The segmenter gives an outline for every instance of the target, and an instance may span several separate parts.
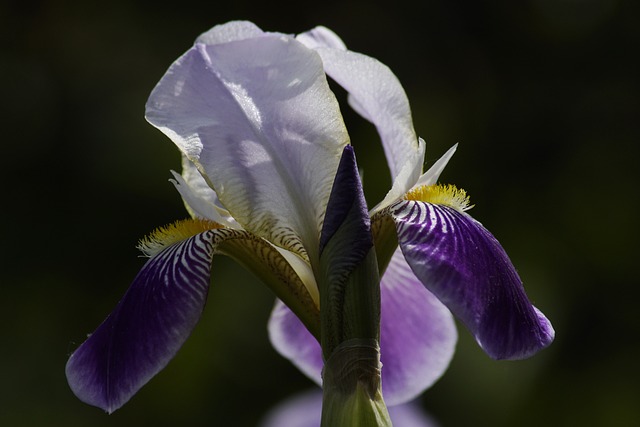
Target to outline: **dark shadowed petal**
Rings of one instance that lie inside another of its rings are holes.
[[[71,356],[66,367],[66,374],[71,389],[82,401],[111,412],[122,406],[147,382],[168,363],[185,341],[198,321],[205,303],[209,284],[211,259],[213,251],[212,238],[213,230],[208,230],[167,248],[146,263],[116,308],[98,328]]]
[[[398,250],[394,255],[381,281],[381,351],[383,396],[388,405],[395,405],[409,401],[429,387],[444,373],[453,355],[457,336],[454,322],[450,313],[440,302],[423,287],[414,275]],[[282,302],[277,301],[269,322],[269,329],[271,341],[277,351],[287,358],[306,375],[318,384],[322,383],[321,376],[323,364],[320,345]]]
[[[265,417],[259,427],[320,427],[320,419],[322,407],[322,391],[318,389],[304,392],[287,399],[272,409]],[[418,404],[414,403],[388,407],[389,414],[394,426],[403,427],[435,427],[436,425],[424,412]]]
[[[554,330],[544,315],[529,302],[518,274],[501,245],[482,225],[467,214],[446,206],[416,201],[404,201],[397,204],[392,211],[396,224],[399,242],[406,259],[416,275],[428,289],[440,299],[471,331],[479,344],[490,357],[497,359],[520,359],[528,357],[550,344],[554,337]]]

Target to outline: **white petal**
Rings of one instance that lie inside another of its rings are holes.
[[[458,144],[456,143],[439,159],[430,167],[428,171],[421,176],[413,187],[417,187],[425,185],[431,185],[436,184],[440,175],[457,149]]]
[[[346,50],[346,46],[339,36],[329,29],[323,26],[319,26],[311,30],[296,36],[296,39],[309,48],[314,49],[323,47],[336,48],[334,49]]]
[[[323,61],[325,72],[349,93],[350,103],[358,113],[375,125],[381,137],[393,181],[401,172],[406,163],[413,158],[419,147],[417,138],[413,127],[409,103],[403,88],[396,77],[387,66],[368,56],[345,50],[341,40],[327,28],[316,28],[315,30],[299,35],[298,39],[309,47],[317,50]]]
[[[222,203],[244,228],[281,246],[300,254],[317,250],[319,232],[336,168],[343,148],[349,142],[337,102],[327,83],[319,56],[293,39],[281,35],[265,34],[260,37],[213,45],[198,44],[174,63],[154,90],[147,104],[147,119],[172,139],[183,152],[207,177]]]
[[[373,208],[370,213],[372,217],[377,212],[389,206],[404,196],[415,184],[418,180],[422,171],[422,166],[424,162],[426,144],[420,137],[419,142],[419,149],[406,163],[396,178],[393,182],[391,190],[387,194],[384,199]]]
[[[221,25],[217,25],[201,35],[196,39],[196,43],[211,45],[246,39],[260,36],[265,33],[261,29],[251,22],[245,21],[232,21]]]

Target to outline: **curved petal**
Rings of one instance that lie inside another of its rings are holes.
[[[201,35],[196,39],[196,43],[200,43],[208,45],[220,44],[243,39],[258,37],[265,33],[253,23],[248,21],[231,21],[224,24],[215,26]]]
[[[182,175],[172,171],[174,178],[172,182],[182,197],[186,208],[192,217],[206,219],[210,220],[234,229],[241,229],[242,227],[231,217],[229,213],[221,204],[215,192],[208,184],[205,179],[192,162],[184,155],[182,157]]]
[[[382,303],[381,322],[381,350],[383,395],[387,404],[391,406],[410,401],[430,387],[444,374],[453,356],[457,339],[457,330],[451,313],[435,296],[425,289],[413,272],[399,249],[394,254],[381,282]]]
[[[317,252],[319,232],[334,176],[343,147],[348,143],[348,136],[335,97],[329,88],[318,54],[291,38],[274,34],[265,34],[259,37],[212,45],[197,44],[174,63],[153,91],[147,104],[147,120],[171,138],[208,179],[223,205],[244,228],[278,245],[298,253]]]
[[[430,167],[428,171],[421,175],[417,182],[412,186],[415,187],[426,185],[432,185],[436,184],[438,180],[440,175],[457,149],[458,144],[456,143]]]
[[[291,397],[285,400],[269,411],[260,424],[260,427],[320,427],[320,423],[322,408],[323,395],[321,390],[311,390]],[[436,425],[424,412],[418,404],[414,403],[388,407],[389,415],[394,425],[401,427],[435,427]]]
[[[406,163],[392,183],[392,187],[382,200],[370,211],[370,215],[372,216],[399,200],[413,187],[420,176],[422,170],[422,166],[424,162],[426,146],[425,142],[420,137],[419,142],[419,148],[414,154]]]
[[[184,343],[199,319],[205,303],[209,285],[211,260],[213,253],[212,236],[213,230],[208,230],[167,248],[148,261],[141,270],[116,308],[98,328],[71,356],[66,366],[66,374],[70,387],[80,400],[103,409],[110,413],[122,406],[146,383],[170,361]]]
[[[412,159],[419,148],[418,141],[413,127],[411,113],[407,96],[397,78],[387,66],[372,58],[361,54],[345,50],[343,42],[332,32],[322,26],[296,37],[310,48],[316,49],[323,61],[325,72],[348,92],[350,105],[362,116],[374,124],[380,135],[389,166],[393,182],[406,164]],[[415,183],[420,175],[421,168],[411,180]]]
[[[396,225],[399,243],[406,259],[416,275],[428,289],[436,295],[467,327],[487,354],[496,359],[520,359],[528,357],[550,344],[554,337],[554,330],[544,315],[529,302],[518,274],[505,252],[498,242],[482,225],[467,214],[446,206],[416,201],[402,201],[391,209]]]
[[[440,302],[423,287],[414,275],[399,250],[394,255],[381,281],[381,338],[382,386],[385,402],[389,405],[395,405],[409,401],[429,387],[442,375],[447,368],[454,352],[457,335],[454,322],[450,313]],[[318,384],[322,383],[321,375],[323,364],[321,348],[317,341],[312,337],[296,317],[281,302],[277,301],[269,322],[269,329],[271,342],[278,352],[288,359],[306,375]]]
[[[323,360],[321,347],[317,339],[313,337],[294,313],[283,303],[277,299],[271,313],[268,325],[269,338],[274,348],[284,357],[289,360],[304,374],[320,386],[322,385],[322,369],[324,364]]]

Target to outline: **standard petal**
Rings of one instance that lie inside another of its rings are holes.
[[[233,41],[251,38],[258,37],[264,34],[262,30],[254,24],[248,21],[232,21],[227,23],[215,26],[201,35],[196,39],[196,43],[200,43],[210,45],[225,43]]]
[[[391,188],[382,201],[381,201],[371,210],[370,214],[372,217],[377,213],[399,200],[413,187],[420,176],[425,157],[426,143],[420,137],[419,142],[419,148],[410,159],[408,159],[404,166],[394,180]]]
[[[382,369],[382,388],[385,401],[389,406],[404,403],[414,398],[430,386],[445,372],[454,353],[457,334],[451,314],[439,301],[422,286],[411,270],[398,249],[381,281],[381,322],[380,341]],[[306,375],[318,384],[322,383],[321,375],[323,364],[321,348],[319,344],[285,305],[277,300],[269,322],[270,339],[277,351],[288,359]]]
[[[98,328],[71,356],[66,366],[66,374],[70,387],[80,400],[103,409],[110,413],[122,406],[146,383],[170,361],[185,341],[198,321],[205,303],[209,285],[211,260],[213,253],[212,236],[213,230],[208,230],[167,248],[146,263],[116,308]]]
[[[349,102],[358,113],[375,125],[380,135],[389,166],[393,182],[409,160],[413,158],[419,147],[412,120],[408,99],[398,79],[387,66],[372,58],[361,54],[346,50],[339,37],[325,27],[320,27],[298,36],[298,40],[317,51],[321,56],[326,73],[349,93]],[[418,170],[412,182],[416,182],[422,170]]]
[[[402,201],[391,209],[396,225],[399,243],[406,259],[416,275],[428,289],[442,301],[467,327],[487,354],[496,359],[520,359],[528,357],[550,344],[554,337],[554,331],[547,318],[529,302],[518,274],[501,245],[482,225],[467,214],[450,207],[417,201]]]
[[[272,409],[265,417],[260,424],[261,427],[320,427],[320,420],[322,408],[322,400],[323,398],[321,390],[311,390],[299,394],[287,399]],[[435,427],[436,425],[427,415],[417,403],[411,403],[388,407],[389,415],[393,424],[399,427]]]
[[[223,204],[242,227],[296,253],[317,252],[319,232],[333,179],[343,147],[348,143],[348,136],[335,97],[329,88],[318,54],[291,38],[273,34],[265,34],[259,37],[212,45],[198,44],[174,63],[153,91],[147,104],[147,119],[172,139],[206,176]]]

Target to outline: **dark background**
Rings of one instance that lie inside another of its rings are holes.
[[[607,0],[530,0],[519,2],[424,1],[412,6],[398,0],[379,4],[363,2],[164,2],[115,0],[109,2],[33,1],[0,3],[2,163],[0,346],[0,426],[254,426],[275,403],[313,385],[270,348],[265,327],[273,299],[268,290],[233,262],[216,257],[210,297],[202,321],[174,361],[123,408],[110,416],[75,399],[63,375],[67,357],[112,309],[143,262],[135,248],[138,239],[156,227],[187,216],[168,172],[180,167],[179,153],[169,141],[142,119],[147,96],[166,69],[205,29],[232,19],[250,19],[266,30],[297,33],[321,24],[334,29],[351,49],[376,57],[396,71],[410,98],[417,133],[426,139],[429,165],[457,141],[461,145],[441,179],[468,190],[476,207],[470,212],[499,238],[521,274],[530,297],[551,319],[557,331],[556,343],[532,359],[518,362],[495,362],[486,357],[462,328],[457,352],[447,374],[419,400],[440,426],[640,426],[640,347],[638,313],[638,141],[640,24],[637,2]],[[362,167],[369,202],[378,201],[390,184],[380,172],[381,152],[374,129],[345,109],[345,116]]]

